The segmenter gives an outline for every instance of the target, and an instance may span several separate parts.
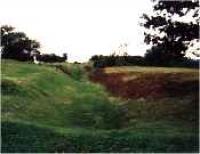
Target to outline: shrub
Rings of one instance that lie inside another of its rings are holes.
[[[146,63],[143,57],[139,56],[117,56],[113,55],[107,56],[99,55],[101,56],[96,55],[92,57],[91,57],[90,61],[92,61],[94,66],[95,67],[99,68],[103,67],[112,66],[124,66],[139,65],[143,66],[147,64]]]
[[[67,59],[67,55],[65,54],[63,54],[63,57],[53,54],[43,54],[41,55],[37,55],[37,60],[44,62],[52,63],[59,62],[65,62]]]

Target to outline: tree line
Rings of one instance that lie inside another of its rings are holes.
[[[176,0],[169,1],[161,0],[152,0],[153,4],[153,14],[143,14],[142,16],[143,22],[141,22],[141,26],[145,28],[144,36],[144,42],[151,45],[151,48],[146,51],[144,57],[132,56],[116,56],[112,55],[108,56],[96,55],[90,59],[93,63],[95,67],[117,66],[126,65],[166,66],[172,66],[195,67],[199,67],[199,61],[194,59],[186,58],[186,51],[196,43],[199,43],[199,0],[186,0],[188,1]],[[192,53],[195,57],[200,57],[200,49],[196,48]],[[187,17],[191,19],[191,21],[187,22],[183,20],[179,20],[183,17]]]
[[[55,54],[41,54],[39,50],[40,46],[40,44],[38,41],[30,39],[25,33],[21,32],[16,32],[14,27],[6,25],[2,25],[4,26],[1,26],[1,57],[4,59],[13,59],[21,61],[33,61],[34,59],[34,57],[36,57],[38,61],[47,62],[63,62],[67,60],[67,58],[68,58],[66,53],[64,53],[62,57]]]
[[[99,55],[95,55],[90,58],[90,62],[92,62],[94,67],[97,68],[109,67],[116,66],[158,66],[163,67],[161,66],[168,67],[185,67],[198,68],[199,66],[199,60],[196,60],[184,57],[179,59],[173,60],[163,63],[159,63],[159,59],[156,61],[149,61],[148,57],[136,56],[128,56],[130,55],[125,56],[113,55],[107,56]]]

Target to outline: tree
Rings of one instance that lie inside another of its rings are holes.
[[[152,0],[154,4],[153,7],[153,14],[151,15],[143,14],[142,18],[144,19],[144,23],[142,24],[146,29],[144,43],[152,45],[151,49],[147,50],[145,57],[148,62],[154,65],[167,65],[173,61],[173,62],[181,60],[185,55],[187,49],[191,46],[191,42],[195,40],[199,40],[199,17],[198,19],[199,4],[198,0],[172,0],[168,1],[164,0]],[[192,20],[188,22],[182,18],[186,18],[187,17]]]
[[[63,57],[65,60],[66,62],[68,59],[68,54],[67,53],[63,53]]]
[[[24,61],[33,59],[32,58],[31,55],[31,52],[36,50],[40,47],[40,43],[34,40],[32,40],[27,37],[25,33],[21,32],[16,32],[14,31],[14,27],[5,25],[3,26],[1,26],[1,45],[2,49],[1,54],[2,58],[7,58],[20,60]]]

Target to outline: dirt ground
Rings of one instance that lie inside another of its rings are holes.
[[[155,72],[157,73],[149,72],[142,72],[144,73],[138,72],[122,72],[106,73],[105,69],[97,69],[91,74],[90,75],[90,79],[94,82],[99,83],[105,86],[107,90],[111,92],[114,96],[119,96],[123,98],[152,98],[175,97],[179,97],[187,95],[194,95],[198,96],[198,92],[199,92],[198,86],[199,82],[198,79],[193,77],[191,73],[185,72],[169,73]]]

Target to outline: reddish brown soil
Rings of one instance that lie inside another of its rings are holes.
[[[94,82],[100,83],[104,85],[107,89],[109,91],[115,96],[119,96],[125,98],[152,98],[173,97],[178,97],[187,95],[194,94],[198,96],[198,80],[180,80],[182,76],[186,75],[182,73],[169,73],[143,74],[139,77],[135,79],[129,80],[124,80],[122,79],[128,75],[129,74],[121,73],[110,73],[108,74],[104,73],[103,69],[99,69],[90,75],[90,79]]]

